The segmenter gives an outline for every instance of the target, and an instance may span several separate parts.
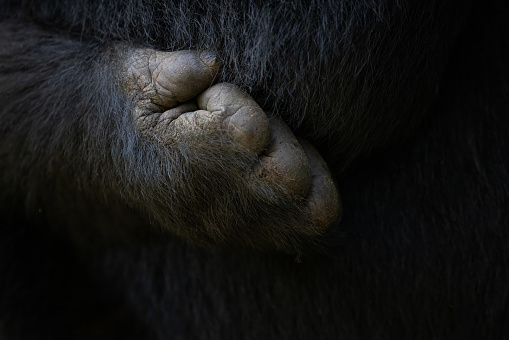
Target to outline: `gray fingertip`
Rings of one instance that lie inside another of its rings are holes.
[[[318,228],[324,230],[331,226],[335,222],[340,220],[343,215],[341,198],[339,194],[338,189],[333,179],[326,163],[316,149],[307,141],[299,139],[299,142],[302,146],[311,166],[312,178],[312,184],[308,199],[312,223]]]
[[[298,142],[290,128],[278,117],[272,117],[270,120],[270,126],[271,144],[262,160],[265,171],[267,174],[266,179],[287,189],[288,193],[294,197],[304,198],[308,193],[311,187],[311,170],[305,152]]]

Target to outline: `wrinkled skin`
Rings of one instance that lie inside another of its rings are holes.
[[[339,197],[327,166],[325,162],[311,144],[304,141],[299,142],[290,129],[280,118],[275,117],[269,118],[251,97],[239,88],[227,83],[213,84],[220,69],[220,63],[212,53],[206,51],[199,53],[191,51],[163,52],[147,49],[129,49],[124,62],[121,84],[127,95],[134,99],[133,116],[134,125],[148,141],[170,149],[179,148],[179,144],[185,142],[189,148],[208,150],[207,144],[212,140],[224,140],[224,147],[229,147],[255,157],[251,168],[246,170],[243,175],[255,191],[263,189],[256,187],[260,180],[273,187],[282,189],[283,195],[297,202],[303,202],[313,227],[305,231],[311,235],[319,235],[333,223],[340,219],[340,208]]]
[[[381,0],[242,0],[104,0],[0,0],[0,336],[1,340],[54,339],[501,339],[508,338],[509,274],[509,134],[509,38],[507,2],[493,0],[441,1]]]

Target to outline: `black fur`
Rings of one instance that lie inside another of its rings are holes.
[[[0,1],[0,164],[1,170],[0,293],[0,337],[8,339],[85,338],[184,338],[406,338],[503,338],[509,335],[506,319],[509,307],[508,201],[509,53],[508,5],[494,1],[267,1],[153,2],[35,1]],[[297,134],[317,145],[336,175],[344,206],[344,220],[329,232],[326,255],[297,257],[284,255],[205,249],[183,242],[157,230],[165,221],[179,225],[201,225],[204,212],[216,214],[216,220],[239,224],[238,235],[227,235],[230,248],[239,239],[239,244],[263,250],[270,241],[287,250],[323,240],[304,240],[290,232],[300,219],[299,208],[286,202],[269,202],[271,196],[252,198],[239,180],[224,174],[224,164],[246,168],[249,160],[226,155],[224,161],[203,154],[199,167],[206,176],[200,176],[181,159],[142,142],[130,124],[129,100],[118,90],[115,57],[119,43],[163,49],[211,49],[217,51],[224,63],[221,79],[242,86],[267,110],[282,116]],[[208,187],[206,198],[195,196]],[[256,235],[268,231],[272,239]]]

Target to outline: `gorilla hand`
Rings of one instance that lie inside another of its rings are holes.
[[[147,143],[155,145],[165,152],[166,165],[161,169],[166,176],[158,189],[160,196],[148,189],[150,203],[135,203],[140,209],[145,210],[165,227],[187,239],[203,244],[220,244],[232,247],[248,246],[260,249],[278,249],[297,252],[306,242],[314,242],[340,215],[339,197],[325,162],[309,143],[297,140],[287,125],[278,118],[269,118],[250,96],[234,85],[224,83],[211,86],[219,69],[219,64],[211,53],[190,51],[162,52],[145,49],[130,50],[123,68],[122,86],[133,100],[133,124]]]

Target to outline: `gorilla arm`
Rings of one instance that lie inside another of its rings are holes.
[[[325,163],[309,144],[302,146],[283,122],[269,118],[248,95],[232,85],[220,84],[210,87],[219,67],[213,56],[205,52],[158,52],[146,49],[136,49],[124,44],[106,45],[96,42],[85,42],[25,24],[6,21],[1,24],[0,78],[1,118],[2,200],[6,207],[21,201],[25,210],[66,208],[45,204],[66,189],[90,197],[103,197],[102,202],[120,201],[170,231],[198,244],[239,248],[276,249],[291,252],[300,251],[304,245],[315,242],[339,215],[339,198]]]

